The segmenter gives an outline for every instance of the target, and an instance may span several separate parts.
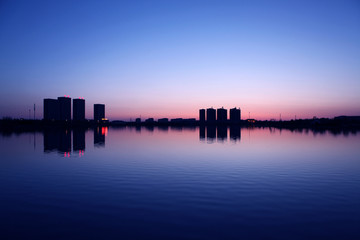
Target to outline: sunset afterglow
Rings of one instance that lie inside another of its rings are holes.
[[[93,103],[104,103],[106,107],[106,117],[111,120],[127,120],[139,117],[146,118],[198,118],[198,108],[241,107],[243,118],[270,119],[285,119],[321,117],[332,117],[342,115],[360,115],[360,43],[360,7],[358,1],[128,1],[89,1],[73,3],[58,1],[6,1],[1,3],[0,38],[0,78],[1,82],[0,97],[1,117],[27,118],[35,103],[37,107],[36,118],[42,119],[42,102],[44,98],[56,98],[60,96],[82,96],[86,101],[86,118],[93,118]]]

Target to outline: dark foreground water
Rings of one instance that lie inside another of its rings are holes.
[[[360,239],[360,135],[304,132],[291,132],[287,130],[261,129],[231,129],[127,128],[117,129],[100,128],[95,130],[49,130],[43,133],[29,133],[0,136],[0,239],[287,239]]]

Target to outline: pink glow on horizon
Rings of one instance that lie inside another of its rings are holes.
[[[338,108],[312,107],[306,108],[304,107],[291,109],[290,107],[275,108],[253,107],[248,106],[247,108],[241,108],[241,119],[246,119],[250,118],[258,120],[280,120],[280,113],[281,115],[281,120],[304,119],[309,119],[314,117],[321,118],[331,118],[342,115],[354,116],[360,114],[360,110],[356,111],[355,108],[346,108],[336,107]],[[140,117],[143,119],[150,118],[158,119],[161,118],[192,118],[199,119],[199,108],[193,108],[189,110],[183,108],[170,110],[168,109],[151,111],[151,109],[113,109],[109,106],[107,106],[106,116],[111,120],[126,120],[133,119]],[[234,107],[228,107],[224,106],[224,108],[228,109],[228,119],[229,117],[229,109]],[[215,109],[218,108],[214,106]]]

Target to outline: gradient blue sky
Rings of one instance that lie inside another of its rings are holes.
[[[93,112],[92,107],[93,103],[106,103],[106,115],[111,119],[126,119],[138,117],[198,117],[198,109],[209,107],[241,107],[243,119],[251,112],[251,117],[262,119],[279,118],[280,112],[284,119],[313,117],[331,117],[339,115],[360,115],[360,1],[205,1],[67,1],[2,1],[0,5],[0,116],[28,117],[28,109],[32,109],[35,102],[37,109],[37,118],[42,118],[42,98],[55,98],[59,96],[84,97],[86,101],[86,116],[91,119]]]

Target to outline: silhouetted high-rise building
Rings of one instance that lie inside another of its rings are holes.
[[[94,104],[94,120],[96,121],[100,121],[104,119],[105,117],[105,105],[103,104]]]
[[[59,120],[59,109],[58,100],[54,99],[44,99],[43,104],[43,116],[44,120]]]
[[[71,99],[72,98],[64,96],[66,97],[58,97],[59,113],[59,120],[66,121],[70,121],[71,119]]]
[[[230,109],[230,121],[233,122],[240,122],[241,118],[241,111],[239,107],[239,109],[235,108],[231,108],[233,109]]]
[[[200,109],[199,112],[199,121],[202,123],[206,122],[205,121],[205,109]]]
[[[206,111],[206,116],[207,114],[206,118],[208,123],[214,123],[216,120],[216,110],[212,108],[208,108]]]
[[[227,109],[224,109],[223,107],[218,109],[217,110],[217,121],[220,122],[225,122],[227,119]]]
[[[85,99],[80,98],[78,99],[73,99],[73,120],[77,121],[81,121],[85,120]]]

